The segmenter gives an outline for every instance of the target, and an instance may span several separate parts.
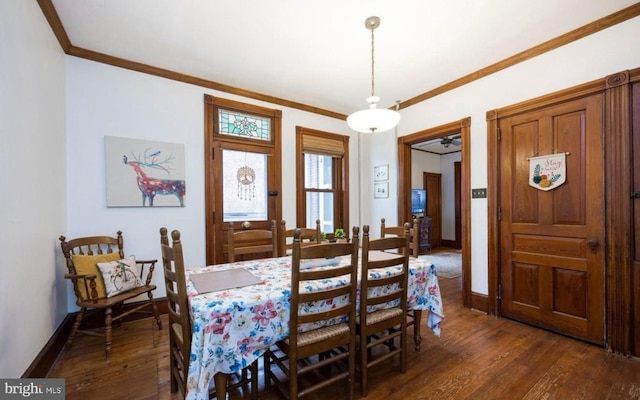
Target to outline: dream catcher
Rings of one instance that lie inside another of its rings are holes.
[[[256,175],[254,170],[250,167],[246,165],[246,152],[245,155],[245,165],[241,167],[237,170],[238,192],[238,197],[242,200],[247,200],[255,198],[255,183]]]

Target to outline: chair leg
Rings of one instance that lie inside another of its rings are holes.
[[[158,308],[156,303],[151,292],[148,292],[148,297],[151,303],[152,309],[159,329],[162,329],[162,325]]]
[[[254,400],[258,400],[258,389],[259,391],[258,384],[258,359],[257,359],[251,364],[250,368],[251,380],[251,399]]]
[[[67,345],[71,344],[78,330],[80,325],[83,318],[86,307],[82,307],[78,313],[76,317],[75,321],[73,325],[67,341]]]
[[[179,363],[174,354],[173,350],[176,346],[175,340],[173,336],[173,332],[170,332],[170,343],[169,347],[170,365],[170,389],[171,393],[175,393],[179,390],[179,386],[178,379],[176,372],[179,367]]]
[[[289,386],[289,400],[298,400],[298,374],[297,361],[293,358],[289,358],[288,363],[289,361],[289,381],[290,379]]]
[[[362,397],[366,397],[368,390],[368,374],[367,376],[368,368],[367,366],[369,357],[369,347],[368,349],[369,338],[361,335],[360,342],[360,393]]]
[[[110,307],[105,310],[105,359],[109,361],[111,351],[112,333],[112,310]]]
[[[271,365],[270,361],[271,351],[267,350],[264,355],[264,371],[265,387],[265,391],[269,391],[271,387],[271,378],[270,380],[271,370],[270,365]]]

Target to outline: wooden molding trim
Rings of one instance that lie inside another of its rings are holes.
[[[631,355],[634,341],[632,334],[633,320],[633,286],[632,265],[633,245],[630,239],[633,235],[633,210],[632,200],[623,194],[630,193],[633,186],[632,168],[633,164],[631,131],[631,90],[628,70],[606,77],[607,87],[605,94],[605,138],[606,142],[604,175],[607,189],[605,193],[605,238],[608,247],[605,253],[605,314],[606,344],[609,351],[613,351],[627,356]]]
[[[48,341],[20,378],[42,378],[46,377],[49,371],[64,348],[68,337],[78,312],[66,314],[67,315]],[[94,310],[90,310],[86,312],[82,322],[82,329],[92,329],[100,327],[104,325],[103,314]],[[161,315],[167,313],[168,304],[165,297],[155,301]],[[122,319],[123,322],[149,318],[146,314],[134,313]],[[134,307],[140,303],[128,303],[124,305],[123,312]],[[162,329],[169,329],[167,326]]]
[[[474,292],[472,292],[471,297],[471,304],[470,308],[476,310],[489,314],[488,297],[487,295],[481,294]]]
[[[65,53],[68,54],[68,53],[72,46],[71,42],[53,5],[51,0],[37,0],[40,7],[53,32]]]
[[[441,238],[441,245],[444,247],[448,247],[455,248],[456,244],[456,241],[454,240],[442,240]]]
[[[462,284],[462,298],[464,307],[471,308],[471,243],[470,230],[471,218],[470,195],[471,191],[470,182],[470,133],[471,117],[465,118],[397,138],[398,166],[398,221],[411,219],[410,208],[410,199],[408,190],[411,186],[411,145],[424,141],[453,134],[460,134],[462,143],[461,150],[461,200],[460,204],[461,212],[461,229],[462,269],[463,273]]]
[[[63,50],[66,54],[131,70],[199,86],[228,93],[338,119],[346,120],[346,115],[300,103],[243,89],[204,79],[152,66],[73,46],[55,9],[51,0],[37,0],[44,15],[49,23]],[[585,25],[493,64],[407,100],[399,103],[398,108],[403,109],[457,88],[570,43],[640,15],[640,2]],[[395,106],[389,108],[395,110]]]

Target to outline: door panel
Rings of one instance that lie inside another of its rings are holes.
[[[602,95],[589,97],[502,119],[498,122],[501,135],[500,146],[500,242],[501,246],[500,271],[501,296],[500,305],[502,315],[599,344],[604,344],[604,211]],[[529,185],[529,157],[551,154],[566,152],[566,183],[546,192]]]
[[[275,175],[272,171],[276,169],[273,147],[232,143],[218,142],[214,147],[214,167],[219,177],[213,184],[220,195],[216,196],[214,220],[215,228],[215,236],[223,240],[215,240],[216,256],[215,263],[228,262],[227,233],[231,222],[235,231],[247,229],[271,229],[271,221],[276,220],[277,190],[273,191],[276,186]],[[269,252],[262,255],[251,255],[252,258],[272,257]],[[243,260],[243,256],[237,256],[237,261]]]
[[[441,247],[442,229],[442,199],[441,174],[424,172],[423,175],[423,183],[427,193],[427,216],[431,217],[430,240],[431,249]]]

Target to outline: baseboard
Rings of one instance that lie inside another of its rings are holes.
[[[45,378],[61,352],[63,350],[77,314],[77,312],[67,314],[67,315],[48,341],[21,377],[22,378]],[[95,329],[104,326],[104,312],[99,310],[89,310],[84,314],[82,325],[82,329]],[[138,320],[151,317],[150,315],[142,313],[134,313],[122,319],[123,322]],[[155,299],[158,310],[161,315],[167,313],[167,303],[166,298]],[[123,311],[129,310],[140,303],[128,303],[124,305]]]
[[[441,246],[444,247],[454,248],[458,248],[460,247],[456,247],[456,241],[454,240],[441,240]]]
[[[471,297],[471,309],[473,309],[488,313],[488,296],[483,294],[475,293],[477,292],[472,292]]]

